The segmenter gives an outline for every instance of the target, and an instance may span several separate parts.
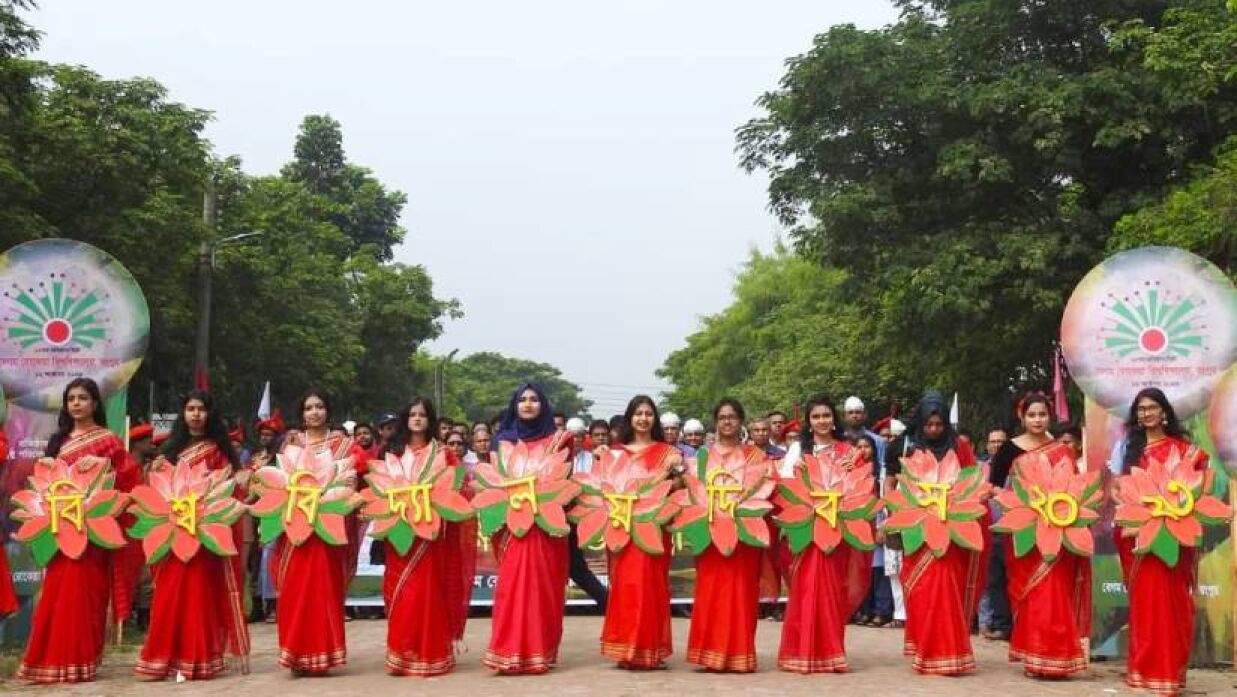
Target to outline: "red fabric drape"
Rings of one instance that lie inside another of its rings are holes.
[[[845,625],[866,594],[870,580],[871,554],[842,545],[827,555],[813,543],[795,556],[791,566],[790,596],[784,621],[777,665],[785,670],[798,673],[845,672],[849,670],[845,652]]]

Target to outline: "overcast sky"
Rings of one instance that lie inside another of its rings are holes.
[[[777,84],[786,58],[807,51],[814,35],[839,22],[875,29],[897,18],[889,2],[644,0],[621,2],[291,2],[214,0],[210,2],[43,0],[29,20],[44,32],[41,59],[83,65],[109,78],[152,77],[168,87],[173,99],[216,114],[207,134],[219,155],[240,155],[251,174],[273,173],[289,159],[297,125],[305,114],[328,112],[343,124],[347,156],[410,197],[402,219],[409,234],[396,260],[427,266],[439,295],[461,300],[466,318],[450,322],[431,350],[494,351],[555,364],[597,402],[598,415],[620,411],[629,396],[664,385],[653,373],[707,315],[725,308],[735,272],[752,246],[769,249],[780,230],[767,208],[764,176],[744,174],[737,166],[733,129],[758,113],[753,100]]]

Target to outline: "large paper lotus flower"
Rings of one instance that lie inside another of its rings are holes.
[[[366,479],[371,486],[361,493],[363,504],[360,515],[375,522],[369,533],[374,539],[386,539],[400,555],[406,555],[416,538],[431,541],[438,539],[443,529],[443,521],[458,522],[474,516],[470,502],[458,492],[463,482],[464,472],[462,468],[449,466],[446,451],[435,443],[416,456],[408,448],[400,456],[387,452],[383,460],[371,461]]]
[[[985,479],[982,466],[974,466],[963,469],[952,449],[940,461],[929,450],[916,450],[911,456],[902,458],[903,470],[897,477],[897,488],[886,497],[886,504],[892,512],[885,524],[885,530],[900,533],[906,553],[915,553],[925,543],[936,557],[944,556],[951,542],[970,550],[982,550],[983,535],[979,520],[987,510],[982,498],[991,488]]]
[[[1184,455],[1176,448],[1163,462],[1152,458],[1147,468],[1134,467],[1129,475],[1118,477],[1115,482],[1115,497],[1117,504],[1114,521],[1124,528],[1122,535],[1135,538],[1134,554],[1154,554],[1169,566],[1175,566],[1180,556],[1180,547],[1197,547],[1201,544],[1204,525],[1219,525],[1233,516],[1233,510],[1212,494],[1214,472],[1198,465],[1203,456],[1198,449],[1191,447]]]
[[[859,550],[870,550],[876,547],[872,520],[882,506],[874,491],[874,480],[871,464],[864,463],[848,471],[842,462],[830,453],[823,453],[804,456],[793,476],[779,481],[773,501],[781,511],[772,518],[788,542],[791,553],[799,553],[813,542],[822,552],[830,553],[843,542]]]
[[[71,559],[80,559],[88,543],[106,549],[115,549],[125,545],[125,538],[116,518],[123,512],[127,499],[126,495],[114,489],[115,475],[107,458],[87,456],[72,464],[60,459],[44,458],[36,461],[28,481],[28,488],[13,494],[11,518],[22,523],[14,538],[30,545],[36,563],[44,567],[58,551]]]
[[[1104,499],[1099,470],[1079,473],[1073,460],[1062,448],[1055,458],[1044,452],[1031,453],[1018,458],[1009,486],[997,496],[997,501],[1004,511],[999,521],[993,525],[993,531],[1012,534],[1014,554],[1020,558],[1035,547],[1046,561],[1055,559],[1063,546],[1074,555],[1089,556],[1094,553],[1094,542],[1089,526],[1100,519],[1099,507]]]
[[[315,534],[328,544],[339,546],[347,543],[345,517],[361,502],[353,487],[356,475],[351,457],[335,461],[329,451],[316,453],[310,448],[289,444],[277,455],[275,464],[259,468],[253,475],[253,486],[260,498],[250,506],[251,513],[259,519],[260,540],[264,545],[284,534],[292,545],[299,545]]]
[[[725,456],[712,449],[708,453],[704,479],[690,474],[683,476],[685,487],[674,494],[671,500],[681,508],[670,527],[672,531],[680,533],[694,554],[700,554],[711,544],[724,556],[730,556],[740,543],[755,547],[768,547],[770,540],[768,525],[763,517],[773,509],[769,497],[773,491],[774,483],[763,466],[748,465],[741,449],[735,449]]]
[[[188,562],[204,546],[208,552],[221,556],[234,556],[238,554],[230,527],[243,513],[246,507],[232,496],[235,483],[227,469],[209,470],[205,464],[188,464],[182,461],[173,465],[162,459],[151,468],[148,483],[135,487],[131,494],[133,503],[128,510],[137,517],[137,522],[129,531],[132,537],[143,540],[143,548],[149,565],[158,562],[170,551],[183,562]]]
[[[529,449],[523,441],[514,443],[502,442],[494,463],[477,463],[472,472],[479,490],[471,502],[479,517],[479,528],[484,535],[491,535],[505,526],[515,537],[524,537],[535,524],[551,536],[562,537],[570,533],[565,508],[580,491],[580,486],[569,478],[570,468],[567,450]]]
[[[665,552],[660,528],[674,516],[679,508],[668,499],[673,484],[660,473],[648,474],[624,450],[607,450],[594,464],[591,472],[574,474],[574,478],[582,490],[576,505],[569,513],[570,519],[578,524],[577,532],[580,547],[592,546],[602,539],[608,551],[619,552],[632,540],[643,551],[652,554],[661,554]]]

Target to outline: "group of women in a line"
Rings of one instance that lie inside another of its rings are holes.
[[[773,532],[766,550],[746,539],[728,556],[712,544],[696,556],[695,598],[686,653],[687,662],[714,671],[753,672],[757,667],[755,644],[762,564],[771,558],[789,582],[789,602],[777,661],[782,669],[805,673],[847,671],[844,626],[868,588],[868,564],[825,565],[812,544],[793,556]],[[244,662],[249,644],[240,604],[238,563],[201,552],[186,563],[169,554],[156,564],[150,631],[135,670],[141,678],[160,679],[178,672],[188,678],[210,678],[224,670],[226,653]],[[453,642],[462,637],[472,579],[475,532],[464,523],[449,523],[446,534],[433,541],[417,539],[404,556],[387,547],[383,593],[388,612],[387,669],[397,675],[440,675],[454,668]],[[499,566],[490,640],[482,662],[497,673],[544,673],[558,660],[568,568],[568,539],[534,525],[521,537],[501,528],[491,542]],[[78,560],[57,554],[48,566],[20,676],[35,683],[92,680],[103,653],[109,591],[109,553],[92,545]],[[905,649],[918,673],[955,675],[975,669],[969,630],[982,588],[987,551],[953,545],[940,557],[925,546],[906,556],[901,575],[907,606]],[[1062,677],[1086,668],[1089,625],[1089,561],[1064,551],[1053,561],[1014,562],[1010,590],[1016,620],[1009,655],[1034,676]],[[280,541],[272,568],[279,595],[279,663],[297,674],[320,674],[346,663],[344,620],[346,549],[313,537],[297,547]],[[1133,555],[1130,538],[1118,538],[1131,604],[1129,677],[1131,684],[1168,692],[1182,688],[1193,628],[1192,558],[1170,569],[1152,555]],[[661,669],[671,652],[669,544],[660,556],[633,544],[610,556],[610,597],[601,637],[601,653],[626,669]],[[657,407],[641,395],[629,403],[619,444],[643,475],[681,481],[686,471],[706,480],[711,457],[741,458],[743,467],[775,480],[780,470],[761,448],[742,441],[745,413],[739,401],[724,398],[713,411],[717,439],[689,463],[661,435]],[[49,440],[47,455],[72,463],[88,454],[109,458],[118,475],[117,488],[130,489],[141,479],[115,436],[105,429],[99,389],[90,380],[74,380],[65,391],[58,431]],[[188,397],[162,456],[172,463],[191,457],[213,468],[237,468],[222,420],[208,394],[194,391]],[[1123,465],[1126,472],[1170,451],[1191,448],[1164,394],[1151,388],[1139,393],[1131,407]],[[944,400],[929,392],[884,468],[884,488],[892,488],[900,457],[925,449],[941,460],[952,452],[964,469],[977,463],[969,443],[949,425]],[[534,456],[571,447],[571,437],[555,428],[548,398],[536,385],[522,385],[513,395],[495,440],[523,444]],[[366,456],[348,437],[331,434],[328,396],[312,390],[300,402],[301,430],[289,432],[284,443],[352,460],[359,476],[367,470]],[[820,396],[809,401],[799,452],[860,464],[865,456],[845,440],[833,402]],[[1019,457],[1051,451],[1054,457],[1074,457],[1048,436],[1048,400],[1033,395],[1021,405],[1022,432],[1005,467],[1017,467]],[[434,445],[436,413],[430,400],[416,399],[402,409],[389,452],[419,456]],[[873,463],[873,491],[879,493],[881,463]],[[449,466],[463,467],[451,454]],[[987,514],[981,522],[988,540]]]

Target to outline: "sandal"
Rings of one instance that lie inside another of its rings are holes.
[[[888,617],[881,617],[877,616],[872,618],[865,626],[877,628],[881,628],[886,626],[893,622],[892,618]]]
[[[888,628],[897,629],[905,629],[905,620],[898,620],[894,619],[887,626]]]

